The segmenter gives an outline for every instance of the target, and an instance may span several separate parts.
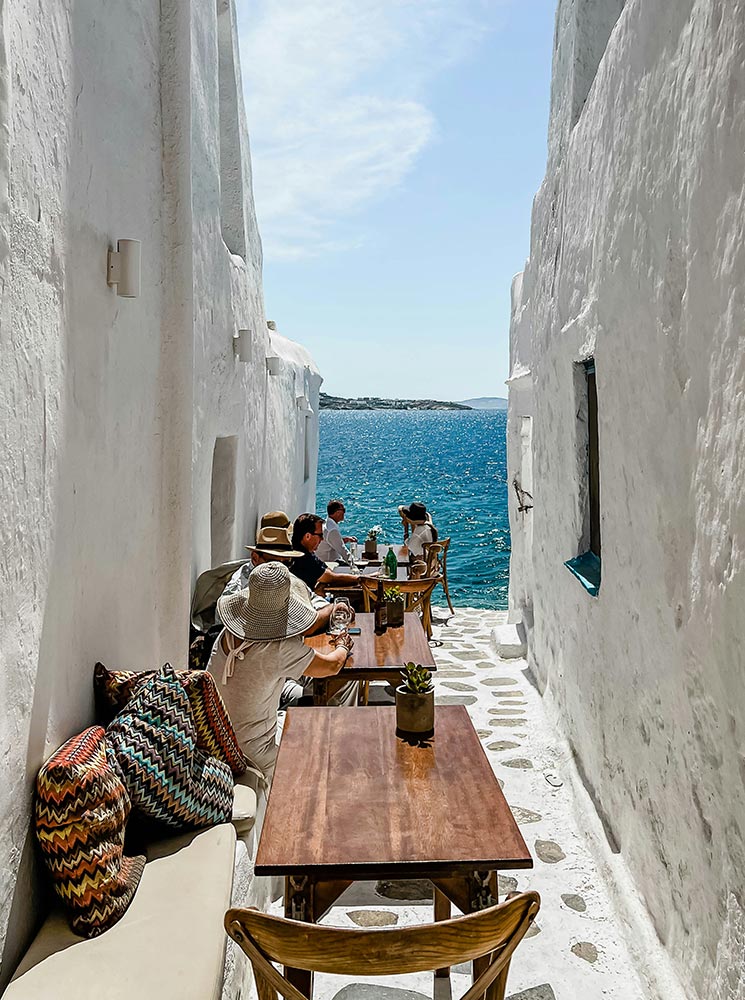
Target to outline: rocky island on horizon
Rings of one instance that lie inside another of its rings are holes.
[[[485,409],[506,409],[507,401],[496,397],[481,397],[477,399],[459,402],[428,399],[389,399],[377,397],[368,397],[348,398],[335,396],[321,392],[319,398],[320,409],[347,410],[462,410]]]

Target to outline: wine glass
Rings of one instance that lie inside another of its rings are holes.
[[[330,633],[338,635],[346,631],[352,619],[352,613],[350,604],[348,599],[343,597],[337,597],[334,601],[330,621]]]

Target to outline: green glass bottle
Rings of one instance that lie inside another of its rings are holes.
[[[397,580],[398,562],[392,544],[389,548],[385,558],[386,573],[389,579],[393,581]]]

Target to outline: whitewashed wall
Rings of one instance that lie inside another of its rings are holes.
[[[530,663],[570,740],[610,838],[634,874],[659,936],[694,997],[733,1000],[745,996],[742,948],[745,932],[745,701],[742,680],[745,664],[745,441],[745,4],[740,0],[627,0],[604,51],[603,35],[619,12],[620,3],[563,2],[559,3],[547,174],[534,205],[531,248],[512,328],[521,339],[528,325],[534,410],[532,583],[512,582],[515,604],[533,600]],[[599,405],[603,583],[598,598],[590,597],[562,564],[577,554],[583,511],[574,363],[595,356]]]
[[[49,752],[92,721],[91,675],[94,662],[142,668],[186,659],[190,590],[196,574],[212,562],[212,459],[217,437],[236,438],[231,555],[253,532],[258,511],[275,498],[296,510],[313,504],[316,455],[306,479],[302,439],[306,424],[287,379],[270,386],[264,356],[276,349],[305,380],[316,415],[319,375],[307,353],[285,341],[273,348],[263,311],[260,246],[253,209],[248,148],[237,65],[218,72],[218,19],[223,29],[222,57],[236,54],[230,31],[232,8],[184,1],[102,3],[98,0],[0,0],[0,576],[0,991],[43,910],[29,821],[34,774]],[[106,284],[106,249],[123,236],[142,240],[142,292],[138,299],[119,298]],[[234,359],[232,333],[244,326],[252,331],[256,347],[247,365]],[[232,242],[241,218],[245,237],[241,255],[228,253],[221,232]],[[226,151],[223,166],[233,200],[221,201],[220,147]],[[317,447],[317,417],[311,417],[311,448]],[[218,489],[218,516],[226,500]]]

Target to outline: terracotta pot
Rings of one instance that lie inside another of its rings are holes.
[[[396,689],[396,734],[405,737],[416,737],[420,739],[427,739],[434,735],[434,690],[423,694],[413,694],[408,692],[401,686]]]
[[[375,541],[365,540],[364,547],[364,554],[367,556],[377,557],[377,542]]]
[[[404,623],[404,605],[403,601],[393,602],[386,601],[387,607],[387,622],[389,627],[401,627]]]

